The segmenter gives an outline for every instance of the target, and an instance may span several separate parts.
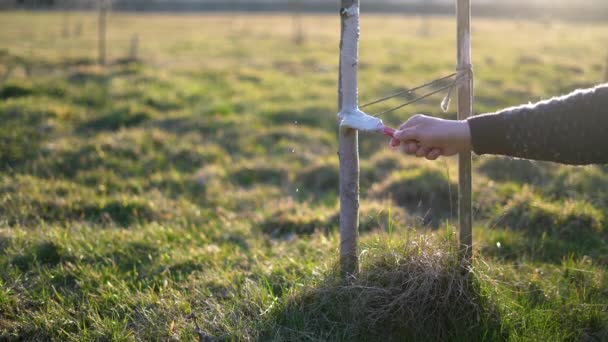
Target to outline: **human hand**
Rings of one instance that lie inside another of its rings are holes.
[[[465,152],[471,150],[471,140],[469,126],[467,120],[447,120],[416,114],[400,126],[398,130],[394,133],[394,137],[390,142],[390,146],[394,148],[401,146],[403,152],[412,155],[419,157],[425,157],[430,160],[434,160],[441,156],[451,156],[461,152]]]

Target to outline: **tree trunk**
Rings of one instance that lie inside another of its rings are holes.
[[[340,195],[340,259],[342,272],[347,277],[358,273],[358,248],[357,244],[358,236],[359,186],[358,134],[356,130],[344,127],[339,127]],[[358,98],[357,89],[357,74],[359,27],[359,0],[341,0],[341,33],[339,79],[339,107],[340,113],[356,110]]]
[[[459,192],[458,196],[459,212],[459,226],[460,232],[459,237],[462,256],[468,261],[472,256],[472,200],[471,152],[459,153]],[[457,0],[457,57],[458,69],[461,71],[468,71],[471,67],[470,21],[471,17],[470,0]],[[471,73],[471,77],[467,81],[462,83],[458,88],[458,119],[462,120],[467,118],[472,115],[473,109],[473,78]]]

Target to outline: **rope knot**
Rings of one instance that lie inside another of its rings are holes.
[[[465,64],[467,65],[457,67],[456,72],[457,70],[456,77],[448,89],[448,91],[441,103],[441,108],[443,112],[447,112],[449,108],[451,101],[451,96],[453,89],[464,84],[466,82],[468,82],[473,79],[474,75],[473,74],[473,69],[471,64]]]
[[[412,88],[397,92],[361,105],[359,108],[363,108],[386,101],[390,99],[408,94],[414,95],[416,91],[423,88],[432,87],[436,89],[419,96],[413,98],[413,99],[375,115],[374,116],[378,117],[402,108],[427,98],[433,95],[447,90],[447,94],[441,103],[441,107],[444,112],[447,112],[451,99],[451,94],[454,88],[463,84],[468,81],[472,81],[474,76],[471,63],[466,65],[461,67],[457,67],[456,72],[446,76],[442,77]],[[453,78],[451,82],[449,80]]]

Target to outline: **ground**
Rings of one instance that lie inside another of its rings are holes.
[[[291,17],[282,15],[110,15],[108,25],[108,66],[97,66],[96,16],[92,13],[0,12],[0,335],[0,340],[394,340],[405,338],[436,340],[608,340],[608,229],[607,224],[608,170],[605,166],[571,167],[486,156],[474,157],[474,263],[462,269],[455,249],[456,161],[427,162],[405,157],[389,149],[383,136],[361,134],[361,276],[344,283],[335,272],[338,253],[336,96],[339,29],[338,16],[303,16],[303,41],[297,42]],[[537,100],[603,81],[608,24],[473,19],[473,60],[476,78],[476,114]],[[363,15],[361,36],[360,95],[362,102],[453,72],[455,57],[454,19]],[[454,106],[445,114],[439,110],[441,95],[384,117],[394,127],[415,112],[454,118]],[[139,38],[136,56],[130,51],[134,35]]]

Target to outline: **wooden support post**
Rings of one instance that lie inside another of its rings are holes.
[[[339,127],[339,159],[340,169],[339,173],[340,201],[340,252],[341,272],[347,277],[358,273],[358,251],[359,175],[358,134],[356,130],[345,127]],[[341,0],[341,30],[340,53],[339,82],[339,109],[340,113],[356,110],[358,105],[357,82],[358,47],[359,37],[359,0]]]
[[[472,179],[471,153],[469,152],[459,154],[459,191],[458,195],[459,217],[459,237],[462,255],[466,260],[470,260],[472,256]],[[470,37],[471,29],[471,15],[470,0],[457,0],[456,8],[457,16],[457,63],[459,71],[468,71],[471,67],[471,41]],[[458,88],[458,119],[461,120],[465,119],[472,115],[473,109],[473,78],[471,72],[471,77],[466,82],[462,82]]]
[[[605,71],[604,82],[608,83],[608,54],[606,60]]]
[[[98,63],[103,66],[106,62],[106,27],[107,5],[107,0],[99,0],[99,8],[98,31]]]
[[[70,35],[70,12],[69,5],[66,0],[61,2],[62,6],[63,12],[61,36],[63,39],[68,40],[64,49],[63,50],[64,54],[64,58],[71,59],[71,48],[73,42],[69,41]]]
[[[132,38],[131,39],[130,49],[129,56],[129,60],[133,61],[137,61],[139,57],[138,53],[139,49],[139,38],[138,34],[133,34]]]
[[[300,0],[292,0],[289,2],[289,6],[292,13],[292,27],[293,31],[292,35],[294,44],[299,45],[304,42],[304,34],[302,21],[301,14],[301,9],[302,5]]]
[[[61,34],[62,38],[69,38],[70,34],[69,12],[67,5],[64,5],[62,20],[62,27]]]

